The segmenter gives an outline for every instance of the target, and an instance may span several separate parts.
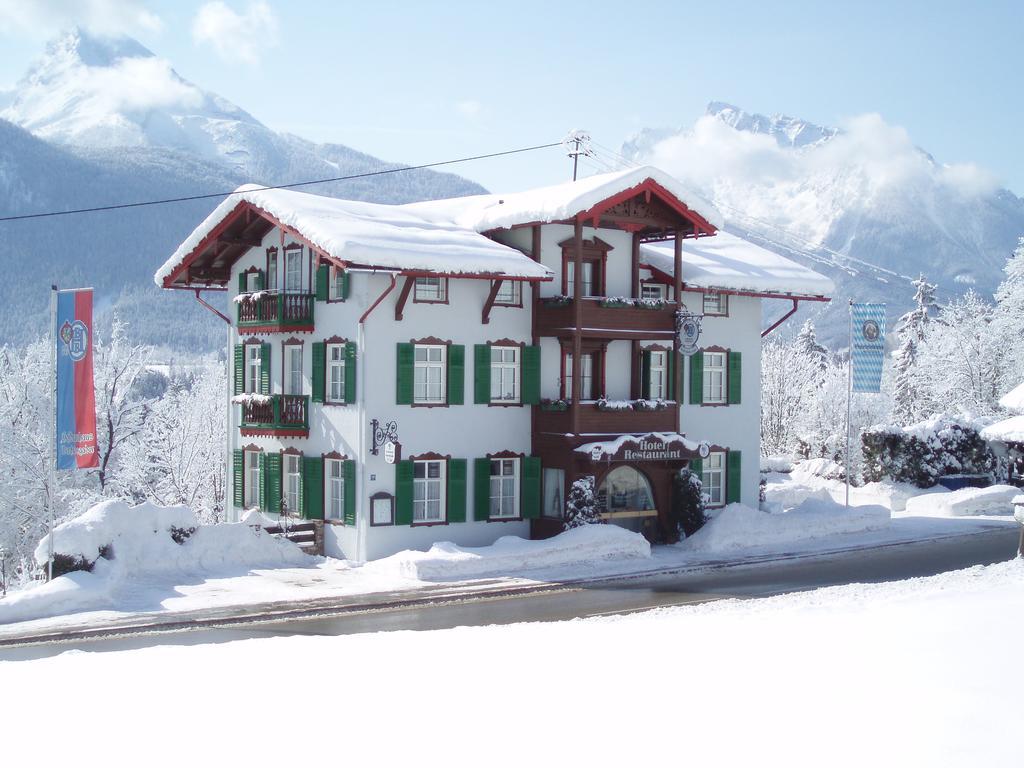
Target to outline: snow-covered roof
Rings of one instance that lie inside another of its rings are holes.
[[[690,452],[697,452],[701,445],[696,441],[689,439],[684,434],[676,433],[652,432],[640,435],[625,434],[611,440],[605,440],[582,444],[574,450],[579,453],[591,454],[598,448],[603,455],[611,456],[617,454],[626,444],[638,444],[644,442],[658,440],[666,447],[678,447]]]
[[[363,266],[455,274],[480,274],[549,280],[551,271],[518,251],[451,222],[429,221],[405,207],[343,200],[291,190],[265,189],[255,185],[244,185],[223,201],[186,239],[156,273],[154,279],[159,286],[242,201],[256,206],[295,230],[330,256],[344,262]]]
[[[980,434],[983,439],[1002,442],[1011,442],[1024,443],[1024,415],[1018,415],[1002,421],[997,422],[981,430]]]
[[[601,202],[641,185],[649,179],[665,189],[691,210],[716,228],[723,227],[723,217],[715,206],[675,178],[655,167],[646,166],[633,169],[596,175],[575,181],[508,194],[492,194],[406,204],[401,207],[434,222],[450,224],[481,232],[525,224],[563,221],[590,210]]]
[[[1023,382],[1001,398],[999,402],[1001,406],[1010,410],[1024,412],[1024,382]]]
[[[830,296],[836,288],[832,280],[779,255],[722,230],[713,236],[694,239],[684,239],[682,243],[682,280],[689,287],[743,291],[799,296]],[[646,245],[641,247],[641,264],[652,267],[669,276],[674,276],[674,250],[672,245]]]

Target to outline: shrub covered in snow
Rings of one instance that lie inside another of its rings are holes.
[[[704,493],[700,476],[688,469],[683,469],[673,477],[672,518],[677,526],[678,531],[677,538],[688,537],[692,535],[707,522],[706,509],[707,498]]]
[[[977,425],[945,415],[936,415],[924,421],[903,428],[893,425],[879,425],[866,430],[862,436],[862,449],[864,457],[863,478],[870,483],[888,478],[898,482],[908,482],[925,489],[936,484],[938,478],[952,474],[995,474],[1000,463],[981,436]]]
[[[577,479],[573,482],[566,503],[565,528],[566,530],[603,522],[597,514],[593,475]]]

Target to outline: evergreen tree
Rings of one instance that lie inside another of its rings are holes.
[[[683,469],[673,477],[673,516],[678,527],[678,534],[680,538],[692,535],[707,522],[706,509],[707,498],[704,493],[700,476],[688,469]]]
[[[593,476],[586,476],[573,481],[566,503],[565,528],[567,530],[591,524],[602,523],[601,519],[597,516]]]
[[[817,341],[815,326],[809,318],[804,323],[795,340],[795,346],[798,351],[806,356],[815,363],[819,370],[824,370],[828,363],[828,350]]]
[[[995,293],[996,307],[993,316],[992,329],[1004,354],[1005,363],[1000,372],[999,388],[1005,393],[1024,381],[1024,237],[1020,237],[1018,246],[1004,267],[1005,277]]]
[[[893,374],[893,418],[899,423],[905,425],[915,422],[922,417],[923,407],[917,369],[918,347],[926,338],[931,323],[931,312],[939,309],[935,297],[936,284],[929,284],[921,274],[912,284],[915,288],[915,308],[900,317],[896,326],[896,335],[902,342],[894,357]]]
[[[922,273],[912,284],[915,288],[914,298],[915,308],[901,316],[897,322],[896,329],[897,335],[901,340],[913,335],[917,342],[923,341],[927,333],[932,312],[938,312],[940,307],[935,299],[935,292],[938,285],[927,282]]]

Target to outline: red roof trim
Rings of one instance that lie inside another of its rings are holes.
[[[584,220],[591,219],[598,222],[602,213],[613,206],[632,198],[642,193],[654,194],[682,217],[693,223],[696,233],[714,234],[718,230],[702,216],[692,209],[652,178],[647,178],[638,185],[622,191],[598,203],[587,210],[577,214],[577,218]]]

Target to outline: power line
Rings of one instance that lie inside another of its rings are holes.
[[[344,176],[276,185],[261,186],[249,191],[259,191],[279,189],[288,189],[326,183],[344,181],[448,165],[522,153],[562,146],[562,141],[547,144],[521,148],[412,166],[405,166]],[[61,211],[56,211],[0,217],[0,222],[53,217],[141,207],[225,197],[241,193],[234,191],[211,193],[173,198],[136,202]]]

